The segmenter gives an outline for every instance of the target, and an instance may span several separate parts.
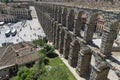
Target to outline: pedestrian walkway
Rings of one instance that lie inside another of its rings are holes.
[[[40,37],[45,37],[45,34],[38,20],[35,8],[34,6],[30,6],[31,12],[31,16],[34,18],[31,20],[23,20],[16,23],[11,23],[3,25],[1,29],[0,27],[0,47],[2,47],[2,43],[11,43],[15,44],[23,41],[31,41],[35,39],[42,38]],[[7,30],[11,30],[8,28],[12,28],[17,30],[17,35],[15,36],[11,36],[10,34],[10,37],[6,37],[5,34],[5,33]]]

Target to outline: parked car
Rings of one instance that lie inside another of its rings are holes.
[[[5,36],[8,37],[10,36],[11,32],[12,31],[8,30],[5,32]]]
[[[17,34],[17,30],[15,29],[14,28],[11,32],[11,35],[14,36]]]

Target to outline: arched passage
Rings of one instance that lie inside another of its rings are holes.
[[[119,27],[116,32],[115,40],[114,41],[112,51],[116,51],[114,52],[119,51],[120,51],[120,25],[118,25]]]
[[[94,33],[98,32],[96,31],[100,29],[101,25],[99,24],[100,20],[99,17],[98,19],[99,14],[96,14],[92,16],[91,17],[87,26],[87,29],[85,29],[84,39],[85,39],[87,43],[92,43],[93,36],[94,38],[97,38],[99,37],[94,36]],[[101,31],[103,29],[104,25],[103,23],[102,26]],[[99,27],[99,25],[100,25],[100,26]],[[101,33],[102,35],[102,32]]]
[[[68,62],[71,66],[76,67],[77,66],[78,56],[80,49],[80,44],[78,40],[74,40],[70,45],[70,53],[68,58]]]
[[[77,18],[75,22],[75,26],[74,31],[77,36],[78,36],[82,35],[83,37],[83,34],[81,33],[80,35],[80,31],[84,31],[85,26],[86,22],[86,15],[82,10],[80,13],[79,11]]]
[[[68,59],[69,52],[70,48],[70,44],[72,41],[71,34],[67,33],[66,32],[64,43],[64,50],[63,55],[65,59]]]
[[[65,30],[63,29],[61,29],[60,33],[60,37],[59,42],[60,40],[59,44],[59,48],[60,54],[63,54],[64,40],[65,34]]]
[[[60,6],[58,10],[58,16],[57,14],[58,18],[59,19],[57,19],[60,24],[61,22],[62,10]]]
[[[57,21],[57,16],[58,6],[56,4],[55,8],[54,15],[55,20]]]
[[[66,26],[66,20],[67,14],[67,10],[68,9],[64,8],[62,16],[62,24],[65,28]]]
[[[92,35],[96,37],[94,38],[100,38],[102,35],[103,30],[104,26],[104,22],[105,24],[103,16],[99,14],[98,14],[96,18],[96,22],[94,31],[94,35]]]
[[[54,18],[54,5],[52,5],[51,8],[51,17]]]
[[[67,23],[68,30],[73,31],[74,27],[74,23],[75,15],[74,10],[71,10],[68,16],[68,25]]]

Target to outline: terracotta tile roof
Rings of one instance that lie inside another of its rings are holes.
[[[15,64],[17,62],[15,61],[16,59],[15,60],[16,56],[15,52],[12,48],[11,46],[8,46],[6,50],[2,55],[0,61],[0,66],[10,65],[11,64]]]
[[[16,44],[8,46],[5,50],[3,47],[3,51],[0,51],[2,55],[0,57],[0,67],[3,66],[14,64],[18,64],[18,65],[27,63],[38,60],[39,58],[37,52],[38,51],[34,48],[32,47],[34,46],[28,45],[30,46],[26,45],[28,46],[24,46],[19,43],[20,44]],[[0,49],[2,49],[1,47]]]
[[[39,58],[37,54],[31,53],[26,55],[18,57],[17,57],[16,62],[19,66],[20,65],[25,63],[27,63],[38,60]]]
[[[7,46],[3,47],[0,47],[0,59],[3,53],[7,47]]]

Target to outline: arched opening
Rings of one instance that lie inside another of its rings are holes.
[[[66,21],[67,13],[67,9],[65,7],[62,14],[62,24],[65,28],[66,26]]]
[[[68,30],[73,31],[74,27],[74,23],[75,15],[74,10],[71,10],[68,16],[68,25],[67,23]]]
[[[55,20],[55,13],[56,9],[55,5],[53,5],[53,17]]]
[[[97,14],[93,15],[90,19],[89,24],[90,29],[91,27],[91,31],[93,31],[93,35],[92,35],[94,39],[99,38],[101,38],[104,26],[104,20],[103,16],[99,14]]]
[[[118,22],[120,21],[116,22],[112,25],[115,29],[116,27],[116,33],[113,33],[114,37],[114,41],[112,49],[112,51],[116,52],[120,52],[120,25],[119,24],[120,22]]]
[[[111,80],[119,80],[118,74],[117,76],[115,72],[115,71],[111,69],[110,68],[108,75],[108,79]],[[111,77],[111,75],[112,75],[112,76]]]
[[[54,5],[52,5],[51,8],[51,17],[54,18]]]
[[[68,33],[66,33],[65,37],[64,46],[64,50],[63,55],[65,59],[68,59],[69,52],[70,48],[70,44],[72,41],[71,35]]]
[[[57,20],[57,16],[58,6],[55,6],[54,16],[55,20],[56,22]]]
[[[104,19],[102,15],[97,15],[96,20],[95,28],[94,29],[94,33],[93,37],[97,38],[101,38],[104,26]]]
[[[85,30],[86,30],[84,36],[84,38],[86,38],[87,43],[92,43],[93,41],[96,45],[100,46],[101,38],[103,32],[104,24],[104,20],[103,16],[99,14],[96,14],[92,16],[91,17],[87,26]]]
[[[58,22],[61,23],[61,21],[62,11],[61,7],[59,7],[58,12]]]
[[[60,33],[60,38],[59,42],[60,40],[59,47],[60,54],[63,54],[64,40],[65,34],[65,30],[63,28]]]
[[[82,11],[80,12],[79,12],[76,20],[75,27],[75,34],[78,36],[84,36],[84,31],[86,23],[86,18],[87,18],[85,13]]]

